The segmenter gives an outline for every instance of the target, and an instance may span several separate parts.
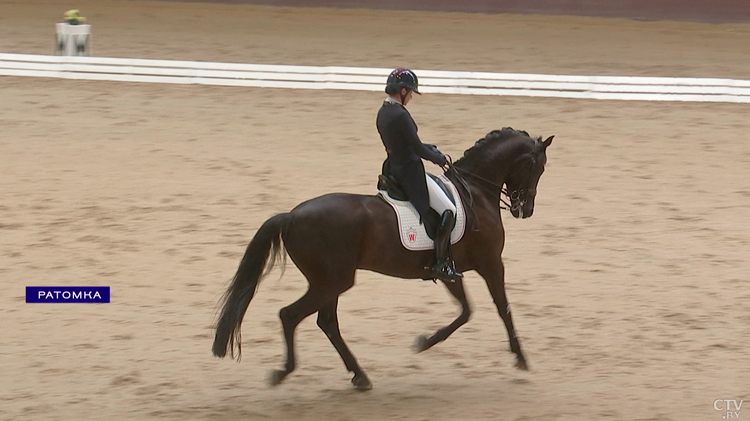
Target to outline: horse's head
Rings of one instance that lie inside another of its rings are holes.
[[[554,136],[551,136],[544,141],[540,139],[534,139],[534,146],[530,152],[522,155],[515,161],[505,182],[510,202],[510,212],[516,218],[527,218],[533,216],[535,198],[537,191],[537,187],[547,161],[546,154],[546,150],[550,145]]]
[[[517,218],[529,218],[533,213],[537,187],[547,161],[546,150],[551,144],[554,135],[543,141],[539,138],[534,138],[524,131],[505,127],[500,130],[493,130],[464,152],[464,156],[454,164],[458,172],[470,176],[473,182],[479,184],[480,188],[500,195],[499,200],[509,208],[512,215]],[[510,200],[510,204],[506,203],[501,196],[504,192]]]

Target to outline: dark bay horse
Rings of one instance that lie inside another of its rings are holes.
[[[295,369],[294,332],[301,320],[314,313],[318,313],[317,323],[339,353],[347,369],[354,374],[352,382],[358,390],[369,390],[372,384],[343,340],[339,330],[337,308],[339,296],[354,285],[356,270],[364,269],[399,278],[427,279],[434,257],[434,251],[408,251],[401,245],[395,211],[380,197],[338,193],[325,195],[302,203],[289,212],[270,217],[259,229],[247,248],[236,273],[222,299],[223,305],[216,328],[213,355],[224,358],[228,351],[239,359],[241,355],[241,324],[247,308],[256,291],[260,279],[269,272],[279,258],[290,257],[309,282],[309,289],[300,299],[279,311],[288,353],[285,368],[272,373],[271,384],[276,385]],[[504,268],[501,256],[505,237],[499,206],[503,192],[510,199],[510,213],[518,219],[532,216],[538,183],[546,163],[546,150],[553,139],[532,138],[526,132],[506,128],[491,132],[464,153],[447,174],[454,183],[463,185],[469,228],[462,239],[452,247],[458,271],[474,270],[484,278],[509,335],[510,349],[516,356],[516,368],[527,370],[527,364],[514,328],[504,286]],[[416,351],[424,351],[447,338],[469,319],[471,310],[464,291],[463,282],[443,283],[461,305],[461,314],[450,324],[431,335],[418,338]]]

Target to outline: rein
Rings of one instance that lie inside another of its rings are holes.
[[[468,195],[468,200],[465,200],[472,214],[472,218],[470,220],[472,230],[478,230],[478,218],[475,212],[473,195],[464,178],[458,172],[459,169],[453,165],[452,158],[448,155],[446,155],[447,161],[447,169],[444,169],[444,173],[451,175],[456,182],[456,186],[459,187],[458,191],[460,196],[467,197]]]
[[[474,217],[476,220],[476,212],[473,205],[473,196],[465,180],[460,174],[468,175],[486,184],[478,184],[478,187],[494,195],[499,189],[498,202],[498,206],[499,210],[504,210],[513,211],[521,208],[526,200],[526,195],[531,175],[530,173],[526,175],[526,179],[520,184],[518,188],[510,192],[502,185],[472,172],[455,166],[449,155],[448,158],[447,168],[443,170],[446,174],[450,173],[459,183],[460,187],[465,191],[469,198],[469,203]],[[524,165],[519,165],[514,172],[507,177],[509,178],[526,169]],[[529,162],[530,166],[529,171],[535,165],[536,159],[536,153],[532,153]],[[515,200],[517,205],[512,205]],[[507,199],[507,201],[503,198],[503,194]],[[488,185],[494,187],[494,189],[487,186]]]
[[[510,195],[517,195],[520,193],[517,191],[511,192],[509,195],[508,191],[503,186],[485,178],[466,170],[453,166],[451,162],[450,168],[456,173],[460,172],[466,175],[468,175],[486,183],[496,188],[500,193],[499,201],[506,206],[499,206],[499,209],[506,210],[511,210],[512,205],[502,198],[503,193],[509,200],[513,197]],[[494,194],[496,190],[491,189],[487,187],[480,185],[480,187],[487,191]],[[465,182],[462,177],[459,177],[465,185]],[[463,187],[468,190],[467,186]]]

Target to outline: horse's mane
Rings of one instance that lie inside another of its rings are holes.
[[[465,159],[471,159],[475,157],[485,156],[487,153],[487,149],[491,146],[508,139],[521,136],[534,139],[525,131],[521,130],[516,130],[510,127],[505,127],[499,130],[494,130],[490,132],[484,137],[475,142],[473,146],[465,151],[463,156],[457,163]],[[540,136],[537,140],[541,140]]]

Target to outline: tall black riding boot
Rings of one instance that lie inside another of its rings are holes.
[[[435,239],[436,262],[431,270],[431,274],[434,278],[449,282],[454,282],[462,279],[463,275],[455,269],[455,264],[452,258],[450,238],[452,229],[455,225],[455,219],[452,211],[446,209],[441,216],[440,222]]]

